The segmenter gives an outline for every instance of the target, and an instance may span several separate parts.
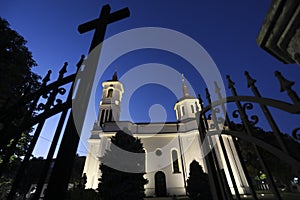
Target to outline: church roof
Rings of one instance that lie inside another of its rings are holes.
[[[118,81],[117,70],[116,70],[113,75],[111,80],[107,80],[110,81]]]
[[[171,134],[183,132],[187,132],[193,130],[197,130],[198,128],[197,124],[195,119],[189,119],[191,120],[187,120],[180,122],[163,122],[141,123],[134,123],[129,121],[107,122],[106,122],[101,131],[102,132],[107,133],[112,132],[116,132],[122,130],[129,130],[134,134]],[[99,131],[95,126],[93,130],[94,131]]]

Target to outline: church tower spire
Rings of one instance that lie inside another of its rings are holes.
[[[118,81],[117,70],[118,72],[118,67],[116,67],[116,69],[112,77],[112,81]]]
[[[182,82],[182,85],[183,97],[179,99],[177,103],[175,104],[174,109],[176,112],[176,116],[178,121],[193,120],[195,120],[196,116],[196,113],[199,111],[200,107],[199,100],[189,94],[187,85],[186,84],[184,77],[183,73],[181,78]]]
[[[183,73],[182,75],[182,85],[183,93],[184,97],[188,97],[189,96],[188,89],[185,82],[184,75]]]
[[[97,125],[102,127],[104,123],[109,122],[115,121],[119,121],[120,113],[120,108],[121,104],[122,96],[124,92],[123,85],[122,83],[118,81],[117,70],[117,68],[113,75],[111,80],[106,81],[102,83],[102,88],[103,86],[102,93],[102,98],[100,102],[99,108],[99,112],[98,116]]]

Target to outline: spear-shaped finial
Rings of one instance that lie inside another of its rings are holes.
[[[50,82],[50,76],[52,72],[53,71],[49,70],[48,71],[46,75],[43,79],[42,82],[42,86],[45,86],[46,85],[49,80]]]
[[[256,86],[255,85],[256,80],[251,77],[248,71],[245,71],[244,74],[246,76],[247,80],[247,85],[248,89],[250,87]]]
[[[226,78],[228,82],[228,88],[233,89],[234,89],[234,86],[235,84],[231,79],[229,75],[226,75]]]
[[[294,82],[292,81],[290,81],[283,77],[281,73],[279,71],[275,71],[275,75],[278,79],[280,83],[280,92],[287,91],[287,92],[289,96],[292,100],[295,103],[299,103],[300,101],[300,99],[296,92],[292,89],[292,87],[294,84]]]
[[[291,88],[294,84],[294,82],[292,81],[290,81],[283,77],[281,73],[279,71],[275,71],[275,75],[278,79],[280,83],[280,92],[287,91],[291,90]]]
[[[217,82],[215,81],[214,80],[215,92],[216,94],[220,94],[220,87],[219,87]]]
[[[67,72],[67,68],[68,62],[65,62],[63,66],[59,72],[59,78],[58,79],[64,78],[63,77],[66,72]]]
[[[205,89],[206,93],[206,98],[209,104],[211,104],[210,92],[209,92],[208,88]]]
[[[182,86],[184,97],[188,97],[189,96],[188,89],[185,82],[184,75],[183,73],[182,76]]]

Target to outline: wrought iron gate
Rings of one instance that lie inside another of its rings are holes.
[[[59,72],[59,76],[57,80],[49,84],[51,71],[50,69],[42,82],[41,88],[36,93],[26,93],[18,100],[16,104],[0,113],[0,151],[6,150],[0,165],[0,178],[2,175],[3,171],[7,165],[11,156],[14,152],[24,130],[27,130],[36,125],[33,136],[30,142],[30,145],[14,180],[7,199],[14,199],[21,178],[31,156],[46,121],[50,117],[60,113],[60,118],[58,122],[42,173],[39,179],[33,199],[38,200],[42,191],[47,174],[48,175],[51,162],[55,151],[58,145],[58,140],[62,134],[62,137],[58,152],[53,169],[50,176],[49,181],[44,199],[50,200],[55,199],[64,199],[68,184],[79,141],[81,131],[75,126],[71,107],[72,101],[76,101],[80,107],[83,114],[86,112],[92,85],[90,82],[94,80],[95,71],[101,50],[101,44],[104,40],[107,25],[125,18],[129,17],[130,13],[128,8],[121,9],[112,13],[109,5],[104,5],[100,13],[99,18],[83,24],[78,27],[79,33],[84,33],[95,29],[95,32],[89,50],[89,55],[97,62],[86,62],[87,67],[81,67],[84,61],[83,55],[78,63],[76,72],[68,76],[64,77],[68,63],[65,63]],[[82,96],[78,95],[79,91],[83,91],[88,94]],[[21,114],[17,111],[25,109],[25,114]],[[70,84],[70,89],[68,93],[65,86]],[[77,88],[73,95],[73,85]],[[76,76],[79,76],[78,80],[74,80]],[[84,81],[88,84],[79,84]],[[62,98],[58,98],[62,95],[66,95]],[[69,111],[69,116],[67,120],[66,119]],[[63,128],[66,121],[66,128]],[[90,75],[87,78],[86,74]]]
[[[212,103],[209,92],[206,88],[206,97],[208,104],[205,108],[203,105],[203,101],[199,95],[201,110],[198,117],[199,119],[199,129],[201,141],[204,141],[205,136],[210,137],[216,135],[220,130],[222,135],[230,135],[234,138],[233,141],[238,151],[239,157],[242,157],[239,147],[236,140],[239,139],[251,143],[261,167],[262,171],[266,174],[269,187],[274,196],[274,199],[282,199],[269,169],[268,163],[265,162],[265,158],[262,156],[261,149],[265,150],[279,158],[296,169],[300,170],[300,160],[290,153],[282,137],[279,126],[275,121],[269,109],[270,108],[275,108],[291,114],[300,114],[300,100],[297,94],[292,88],[294,82],[285,79],[280,72],[276,71],[275,74],[280,84],[280,91],[287,93],[292,102],[290,103],[278,100],[262,97],[258,89],[255,85],[256,80],[255,81],[246,70],[245,74],[248,84],[248,88],[252,88],[253,96],[238,96],[234,82],[227,75],[228,87],[231,90],[232,96],[223,98],[217,83],[215,81],[215,90],[218,100]],[[214,193],[214,199],[232,199],[230,189],[224,173],[220,168],[214,151],[210,151],[206,157],[205,157],[213,193]],[[255,114],[250,116],[247,112],[253,109],[256,104],[262,111],[264,117],[272,131],[273,136],[276,138],[278,145],[271,144],[255,136],[255,125],[259,122],[259,117]],[[243,159],[241,159],[243,168],[250,187],[251,195],[253,199],[257,199],[257,195],[246,169]],[[240,120],[240,123],[234,123],[231,119],[225,108],[225,104],[234,104],[235,108],[232,113],[232,117]],[[229,166],[229,173],[231,177],[236,199],[241,199],[233,174]],[[294,139],[299,141],[299,129],[300,124],[295,124],[299,127],[295,127],[291,134]],[[219,137],[222,150],[226,152],[222,137]],[[224,154],[226,164],[230,166],[227,155]],[[226,117],[218,117],[221,112]],[[212,120],[212,124],[208,125],[208,119]],[[223,129],[223,124],[229,128]]]
[[[238,95],[233,82],[228,75],[228,86],[231,90],[232,96],[223,98],[216,82],[216,90],[219,100],[212,103],[208,89],[206,92],[206,97],[208,104],[205,108],[200,97],[199,98],[202,107],[199,116],[199,130],[201,139],[216,134],[211,128],[220,129],[219,124],[225,122],[228,129],[222,130],[222,134],[229,135],[251,143],[263,170],[266,174],[268,179],[268,183],[276,199],[281,199],[280,195],[273,179],[267,164],[261,154],[261,148],[273,154],[292,166],[300,168],[300,161],[290,154],[284,142],[280,133],[280,129],[269,110],[269,107],[276,108],[288,113],[295,114],[300,114],[300,100],[297,94],[292,88],[293,82],[286,80],[278,71],[275,74],[279,81],[281,87],[281,91],[285,91],[293,102],[290,103],[262,97],[255,85],[255,80],[246,72],[245,74],[248,82],[248,86],[252,91],[255,96],[240,96]],[[68,113],[71,109],[72,95],[72,89],[68,93],[64,87],[69,84],[73,87],[75,78],[79,68],[85,59],[83,55],[77,65],[76,72],[65,77],[67,63],[62,67],[57,80],[49,84],[51,71],[49,71],[43,80],[40,90],[34,93],[25,94],[19,99],[17,104],[9,108],[0,115],[0,121],[4,123],[0,125],[0,136],[5,135],[0,142],[0,150],[4,150],[8,143],[13,139],[13,143],[6,150],[6,154],[0,166],[0,176],[14,151],[23,131],[27,130],[36,125],[35,131],[28,150],[18,171],[9,194],[8,199],[13,199],[18,187],[18,183],[29,160],[46,120],[56,114],[61,113],[61,114],[41,176],[39,180],[34,199],[38,199],[49,170],[50,163],[52,159]],[[68,162],[68,166],[72,166],[72,160],[74,160],[74,147],[76,153],[79,137],[76,130],[72,124],[72,116],[68,121],[69,126],[64,133],[62,144],[71,141],[73,145],[62,145],[59,151],[64,153],[63,156],[58,156],[51,180],[50,189],[58,182],[63,182],[64,187],[58,189],[57,195],[60,195],[61,200],[66,188],[65,186],[68,181],[70,168],[65,169],[64,164]],[[205,158],[215,200],[231,199],[233,198],[223,171],[220,168],[214,151],[210,151]],[[278,147],[270,144],[253,136],[254,126],[258,120],[257,115],[249,116],[246,111],[253,108],[253,103],[257,104],[263,112],[266,119],[278,143]],[[129,16],[129,11],[125,9],[111,14],[109,6],[104,6],[99,18],[105,21],[100,24],[100,29],[103,29],[99,37],[94,37],[90,50],[103,41],[106,24]],[[232,115],[233,118],[238,118],[241,120],[240,124],[233,123],[230,119],[228,114],[225,108],[225,104],[231,104],[235,104],[236,108]],[[99,25],[97,20],[93,20],[85,26],[81,26],[80,32],[84,32],[93,29],[88,26],[94,26]],[[257,199],[257,195],[248,175],[246,173],[253,199]],[[300,127],[296,127],[291,133],[296,140],[299,140],[299,133]],[[236,199],[241,199],[235,182],[233,177],[233,185]],[[28,109],[25,115],[19,115],[16,111],[22,109],[27,108]],[[222,112],[226,116],[224,120],[220,119],[217,115]],[[224,152],[226,152],[221,137],[220,142]],[[208,125],[208,119],[212,120],[213,124]],[[58,95],[64,95],[64,98],[58,98]],[[225,162],[229,163],[225,153]],[[107,19],[110,15],[115,19]],[[42,98],[45,103],[39,103]],[[10,132],[13,134],[2,134],[6,132]],[[99,29],[95,31],[99,35]],[[233,176],[229,169],[230,176]],[[37,108],[37,113],[33,114]],[[243,167],[247,173],[245,165]],[[51,196],[45,198],[51,199]]]

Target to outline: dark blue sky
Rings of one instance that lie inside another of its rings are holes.
[[[280,85],[274,75],[274,71],[278,70],[290,80],[298,80],[300,69],[297,65],[287,65],[283,64],[261,49],[256,43],[257,36],[270,4],[272,0],[248,0],[244,1],[236,0],[224,1],[220,0],[202,1],[195,0],[191,1],[168,1],[164,0],[142,1],[137,0],[127,1],[101,1],[91,0],[85,1],[74,0],[70,1],[60,0],[45,1],[33,0],[29,1],[19,0],[12,1],[1,1],[0,16],[7,19],[13,28],[28,41],[27,45],[39,66],[33,70],[43,77],[49,68],[53,71],[53,79],[65,61],[69,62],[69,68],[72,73],[81,54],[87,54],[92,36],[92,32],[80,35],[77,30],[78,25],[98,17],[101,6],[109,3],[113,11],[126,7],[130,9],[131,17],[108,26],[106,38],[130,29],[142,27],[163,27],[181,32],[197,41],[209,54],[217,66],[224,81],[226,74],[230,74],[236,85],[240,94],[252,94],[247,88],[243,73],[246,69],[257,80],[257,84],[263,96],[287,100],[286,95],[279,92]],[[145,49],[132,52],[122,56],[113,62],[100,79],[100,82],[109,79],[117,66],[120,77],[136,66],[148,63],[159,63],[170,66],[180,73],[184,73],[186,78],[192,86],[194,91],[204,96],[205,84],[201,78],[187,61],[169,52],[158,50]],[[148,111],[152,104],[160,104],[167,110],[167,121],[176,121],[173,107],[177,99],[168,88],[157,84],[141,86],[131,97],[129,109],[134,121],[150,121]],[[285,124],[285,131],[290,132],[290,116],[283,117],[282,113],[277,120]],[[295,83],[295,90],[300,91],[299,83]],[[100,94],[95,98],[96,103],[100,100]],[[45,134],[44,138],[52,138]],[[231,95],[227,90],[227,96]],[[36,153],[41,156],[44,153]],[[126,83],[124,85],[126,93]]]

